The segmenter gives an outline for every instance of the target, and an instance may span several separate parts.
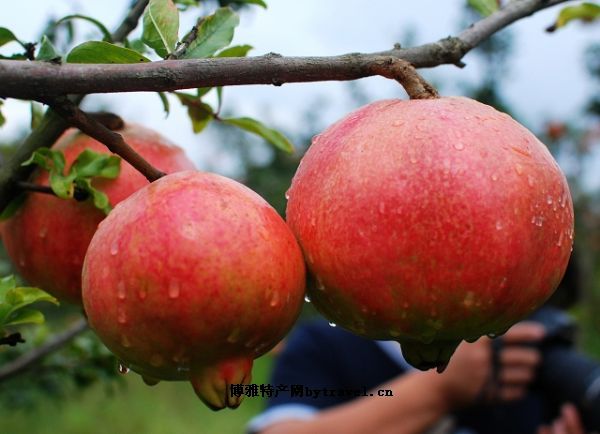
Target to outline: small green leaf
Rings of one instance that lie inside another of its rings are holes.
[[[488,16],[495,12],[499,9],[499,5],[498,0],[468,0],[468,5],[479,13],[483,16]]]
[[[42,324],[44,321],[44,315],[38,310],[24,308],[24,309],[17,310],[10,314],[3,325],[6,326],[11,326],[23,324]]]
[[[117,178],[120,172],[121,157],[114,155],[98,153],[89,149],[84,149],[78,156],[71,166],[68,174],[74,175],[76,178],[99,177],[113,179]]]
[[[236,0],[235,2],[239,4],[252,4],[260,6],[266,9],[267,9],[267,4],[262,0]]]
[[[158,55],[164,58],[171,53],[174,49],[178,40],[179,20],[179,12],[172,0],[150,0],[145,12],[143,20],[143,28],[142,41],[155,50]]]
[[[49,180],[50,186],[55,194],[59,197],[63,199],[68,199],[73,197],[74,189],[74,176],[65,176],[59,173],[52,171],[50,173]]]
[[[149,62],[150,60],[137,51],[119,46],[103,41],[87,41],[73,48],[66,58],[66,62],[71,63],[88,63],[111,64],[119,64],[134,63]]]
[[[34,313],[35,311],[31,309],[23,309],[36,302],[49,302],[58,305],[58,300],[40,289],[31,287],[17,287],[17,283],[13,276],[8,276],[0,279],[0,330],[7,325],[13,325],[33,322],[36,323],[43,321],[43,314],[40,318],[41,313]]]
[[[214,14],[207,17],[201,22],[197,32],[197,36],[189,46],[183,58],[198,58],[209,57],[213,55],[219,50],[230,44],[234,34],[234,29],[239,23],[239,16],[229,7],[219,8]]]
[[[197,91],[197,97],[200,98],[207,94],[209,92],[214,88],[210,87],[205,87],[203,88],[198,88]]]
[[[69,15],[62,18],[55,23],[56,26],[64,22],[76,19],[81,19],[89,22],[93,24],[100,30],[103,35],[103,40],[108,42],[112,42],[112,37],[110,31],[98,20],[88,16],[79,14],[72,14],[74,15]]]
[[[36,57],[36,60],[43,61],[48,61],[52,62],[59,61],[62,56],[58,53],[56,49],[50,40],[46,35],[43,35],[41,41],[40,48]]]
[[[111,207],[108,196],[106,194],[92,186],[91,179],[87,178],[79,178],[75,181],[78,188],[89,193],[95,207],[101,210],[107,215],[112,209],[112,205]]]
[[[42,105],[41,104],[34,101],[30,101],[31,123],[31,129],[35,129],[40,123],[42,119],[44,114]]]
[[[14,34],[13,32],[8,29],[4,27],[0,27],[0,46],[1,46],[13,41],[18,42],[22,47],[23,45],[19,40]]]
[[[14,199],[12,199],[0,214],[0,221],[6,220],[12,217],[18,210],[25,201],[27,195],[24,193],[22,193],[17,195]]]
[[[6,120],[1,111],[0,109],[0,111],[0,127],[4,125]],[[3,104],[3,102],[4,101],[0,100],[0,108]]]
[[[198,98],[192,95],[180,92],[175,92],[175,94],[183,105],[187,107],[189,116],[192,123],[194,133],[200,133],[214,117],[214,113],[211,106],[203,102]]]
[[[563,8],[560,12],[555,23],[546,29],[548,32],[552,32],[559,28],[562,28],[570,22],[576,20],[580,20],[584,22],[591,22],[600,18],[600,5],[592,3],[582,3],[578,5]]]
[[[22,163],[22,166],[26,166],[36,164],[44,169],[48,171],[54,171],[61,174],[63,173],[65,165],[65,159],[64,154],[60,151],[56,151],[43,147],[38,149],[32,154],[28,160]]]
[[[225,49],[218,53],[215,57],[243,57],[247,56],[248,52],[254,48],[250,45],[241,45],[237,46],[233,46]]]
[[[235,126],[244,130],[255,134],[263,138],[277,148],[286,152],[291,153],[294,149],[293,145],[283,134],[276,130],[267,127],[257,120],[247,117],[223,119],[223,123]]]
[[[167,95],[163,92],[157,92],[163,106],[163,109],[165,113],[165,118],[166,116],[167,118],[170,113],[170,104]]]

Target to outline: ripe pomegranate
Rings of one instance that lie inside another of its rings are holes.
[[[81,304],[81,270],[86,250],[99,222],[105,217],[104,213],[93,206],[90,201],[80,202],[73,200],[65,200],[49,195],[32,193],[16,214],[2,226],[3,241],[9,255],[17,270],[30,284],[40,287],[62,300]],[[156,133],[139,125],[132,124],[118,131],[133,148],[152,164],[166,172],[192,169],[193,165],[181,150]],[[105,192],[113,206],[149,182],[128,163],[122,160],[120,176],[114,180],[96,178],[93,182],[95,187]],[[63,150],[68,168],[85,148],[98,152],[109,153],[105,146],[76,130],[68,130],[52,149]],[[39,185],[48,185],[48,172],[39,170],[32,181]]]
[[[164,177],[139,191],[118,205],[100,225],[89,246],[83,269],[83,303],[91,326],[102,340],[128,367],[142,375],[146,383],[153,384],[160,380],[189,380],[200,398],[212,409],[238,406],[241,398],[231,394],[229,385],[250,383],[253,359],[265,353],[288,332],[300,312],[305,290],[305,269],[301,251],[291,231],[276,211],[254,192],[237,182],[214,174],[186,171]]]
[[[563,275],[572,249],[573,209],[567,181],[549,152],[530,132],[507,115],[469,98],[452,97],[428,100],[383,100],[360,108],[315,137],[292,182],[286,217],[302,248],[315,283],[308,293],[318,310],[331,321],[367,338],[400,341],[406,359],[417,368],[443,370],[461,339],[472,341],[483,335],[500,335],[543,303],[556,288]]]

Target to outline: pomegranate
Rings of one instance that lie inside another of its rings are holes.
[[[81,270],[86,250],[99,222],[105,217],[104,213],[93,206],[90,201],[79,202],[36,193],[29,195],[25,203],[14,216],[2,226],[3,240],[8,254],[19,273],[31,284],[42,288],[61,300],[81,304]],[[118,131],[130,145],[148,161],[165,172],[193,169],[193,165],[186,157],[183,151],[156,133],[139,125],[132,124]],[[97,178],[92,184],[107,194],[113,206],[149,182],[128,163],[122,160],[119,178],[112,180]],[[68,130],[52,149],[63,150],[68,168],[84,149],[90,149],[97,152],[110,153],[103,144],[75,130]],[[32,181],[39,185],[48,185],[48,171],[37,171]]]
[[[188,171],[166,176],[140,190],[118,205],[100,225],[89,246],[83,268],[83,303],[91,326],[102,340],[128,367],[142,375],[146,383],[153,384],[160,380],[189,380],[198,396],[212,409],[238,406],[241,398],[230,392],[230,385],[250,383],[253,359],[269,350],[287,333],[299,314],[303,301],[305,285],[305,267],[300,248],[287,225],[271,206],[251,190],[235,181],[213,174]]]
[[[512,118],[472,99],[457,97],[424,100],[383,100],[358,109],[316,137],[295,174],[288,194],[287,219],[302,248],[315,284],[308,291],[317,309],[331,321],[367,338],[400,341],[407,361],[419,369],[443,368],[462,339],[472,341],[483,335],[499,335],[537,308],[550,296],[563,276],[572,248],[573,228],[572,200],[565,177],[544,145]]]

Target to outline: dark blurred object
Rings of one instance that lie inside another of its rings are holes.
[[[570,308],[578,302],[582,293],[582,288],[581,267],[578,261],[578,255],[575,249],[572,254],[563,278],[557,289],[546,303],[547,305],[566,310]]]

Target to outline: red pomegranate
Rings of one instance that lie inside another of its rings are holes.
[[[367,338],[398,340],[408,361],[419,369],[444,368],[460,340],[500,334],[537,308],[550,296],[563,276],[572,248],[574,211],[566,179],[545,146],[516,121],[488,106],[467,98],[450,97],[430,100],[384,100],[366,106],[347,116],[316,137],[301,163],[289,191],[287,219],[302,248],[315,284],[308,292],[317,309],[331,321]]]
[[[17,270],[30,284],[40,287],[62,300],[81,304],[81,270],[86,250],[99,222],[105,217],[103,212],[95,208],[90,201],[80,202],[73,200],[65,200],[48,195],[35,193],[29,195],[25,203],[13,217],[2,226],[3,241],[9,255]],[[187,159],[183,151],[158,134],[139,125],[131,124],[118,131],[128,143],[149,162],[167,173],[194,168],[193,164]],[[93,181],[94,186],[105,192],[113,206],[149,182],[127,162],[121,161],[121,174],[116,180],[98,179]],[[75,130],[68,130],[52,149],[63,151],[68,168],[83,150],[88,149],[108,154],[106,147],[95,140]],[[39,185],[48,185],[48,172],[39,170],[32,180]]]
[[[186,171],[164,177],[142,189],[118,205],[100,225],[89,246],[83,269],[83,303],[91,326],[106,345],[129,367],[142,375],[147,383],[152,384],[160,380],[189,380],[202,400],[213,409],[238,406],[241,398],[231,393],[229,385],[250,383],[252,360],[272,348],[290,329],[301,309],[305,286],[305,269],[301,251],[291,231],[276,211],[254,192],[237,182],[214,174]]]

